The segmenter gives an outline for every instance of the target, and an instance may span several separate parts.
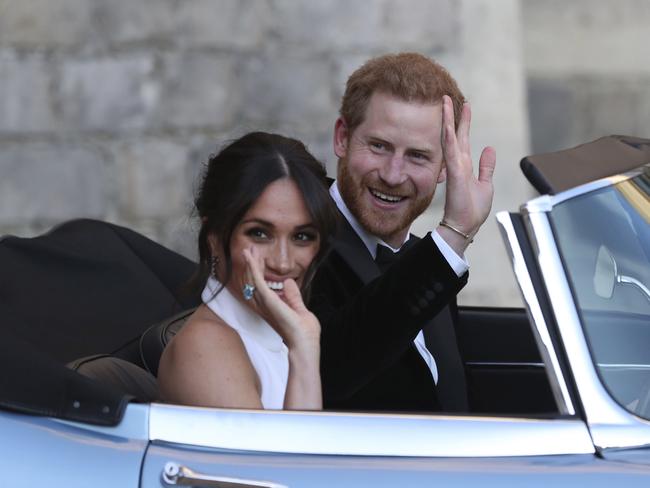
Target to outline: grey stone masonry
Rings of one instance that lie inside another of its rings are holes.
[[[275,131],[303,140],[326,165],[332,177],[337,169],[330,139],[345,81],[352,71],[373,55],[414,49],[438,60],[456,77],[473,106],[472,147],[476,159],[485,145],[495,145],[499,156],[494,210],[514,209],[531,195],[518,173],[517,162],[529,149],[526,79],[522,53],[522,39],[535,48],[534,58],[550,63],[541,43],[523,35],[522,20],[529,23],[539,7],[527,2],[523,13],[520,0],[161,0],[0,0],[0,234],[34,235],[67,219],[85,216],[107,220],[129,227],[194,258],[197,221],[192,215],[192,201],[205,161],[226,142],[251,130]],[[501,279],[508,265],[492,216],[468,252],[473,277],[459,300],[464,303],[518,304],[518,293],[511,280]],[[441,186],[429,211],[415,225],[418,234],[435,227],[443,208],[445,186]],[[589,100],[572,97],[573,102],[582,108]],[[593,94],[603,91],[591,84]]]
[[[106,160],[101,151],[87,144],[30,142],[2,144],[0,155],[0,226],[15,226],[22,222],[39,221],[54,222],[77,217],[102,217],[108,204],[109,182]]]
[[[568,2],[557,0],[540,1],[524,0],[522,10],[525,29],[524,46],[528,84],[529,109],[533,151],[538,152],[553,151],[569,147],[610,134],[625,134],[650,138],[650,3],[646,0],[575,0]]]

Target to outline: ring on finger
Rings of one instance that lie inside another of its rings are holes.
[[[242,289],[243,296],[246,301],[251,300],[253,297],[256,289],[254,285],[247,283],[245,283]]]

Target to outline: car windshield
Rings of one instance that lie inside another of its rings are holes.
[[[650,170],[647,166],[642,174],[614,185],[584,194],[557,204],[550,214],[556,238],[573,291],[592,356],[603,383],[617,401],[631,412],[650,419]]]

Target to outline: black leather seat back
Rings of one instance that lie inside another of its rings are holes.
[[[148,328],[142,335],[139,342],[141,358],[144,366],[152,375],[157,376],[159,363],[163,350],[180,329],[184,326],[190,315],[195,311],[196,307],[183,311]]]

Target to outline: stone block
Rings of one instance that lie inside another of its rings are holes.
[[[572,89],[575,102],[572,108],[572,121],[570,145],[580,144],[607,135],[620,134],[650,138],[650,77],[635,79],[614,77],[603,77],[581,78],[572,81],[570,85]]]
[[[92,21],[92,7],[94,2],[87,0],[0,0],[0,44],[7,45],[42,47],[52,46],[72,46],[78,43],[82,43],[92,37],[93,28]]]
[[[450,0],[409,0],[398,2],[386,0],[369,0],[362,2],[350,2],[346,0],[335,0],[328,2],[296,2],[289,0],[276,0],[273,4],[277,32],[282,41],[298,47],[309,47],[317,51],[348,51],[352,49],[368,49],[386,51],[443,49],[455,40],[455,14],[454,3]]]
[[[176,41],[183,45],[198,46],[212,46],[222,49],[235,49],[242,50],[261,49],[269,36],[272,23],[271,9],[269,0],[221,0],[217,2],[210,0],[194,0],[190,2],[173,2],[177,7],[174,18],[174,34]]]
[[[169,44],[173,40],[176,6],[179,3],[172,0],[113,0],[109,1],[92,1],[92,19],[93,29],[98,39],[104,44],[118,45],[124,43],[161,42]]]
[[[188,150],[184,144],[162,139],[144,139],[137,141],[132,141],[114,144],[111,148],[115,162],[119,192],[119,205],[120,217],[124,219],[164,219],[175,216],[188,215],[192,207],[192,190],[188,172]]]
[[[628,78],[593,76],[582,76],[571,78],[560,77],[554,78],[532,78],[529,82],[529,105],[531,125],[531,134],[534,152],[543,152],[560,150],[575,146],[607,135],[620,134],[647,137],[650,124],[650,77],[632,79]]]
[[[69,129],[82,131],[89,130],[118,131],[145,127],[160,97],[160,86],[154,75],[154,58],[144,53],[126,56],[69,60],[62,65],[62,73],[57,102],[62,114],[62,120]]]
[[[106,43],[112,44],[133,43],[162,43],[167,45],[184,47],[209,46],[225,49],[248,49],[259,48],[268,33],[270,23],[269,2],[265,0],[221,0],[217,2],[210,0],[179,1],[175,0],[113,0],[93,3],[92,21],[98,36]]]
[[[8,50],[0,51],[0,107],[0,131],[21,133],[28,132],[49,131],[55,127],[56,121],[54,116],[50,94],[52,79],[52,73],[48,60],[41,54],[20,55]]]
[[[189,52],[171,54],[164,57],[164,67],[160,82],[161,94],[151,123],[158,127],[222,127],[228,124],[233,117],[233,112],[239,100],[239,91],[233,62],[228,56],[189,51]]]
[[[540,1],[536,0],[523,0],[522,8],[527,69],[535,75],[569,74],[650,73],[650,65],[647,61],[647,47],[650,43],[650,3],[646,0],[574,0],[570,2],[559,0]]]
[[[332,124],[333,120],[330,115],[336,104],[330,89],[331,68],[325,60],[287,55],[270,58],[256,57],[247,61],[243,68],[240,82],[243,104],[242,108],[244,118],[252,123],[253,127],[257,128],[257,124],[267,121],[297,127],[307,124],[317,128],[322,124]]]
[[[572,121],[575,117],[574,106],[574,92],[566,81],[562,79],[550,79],[528,78],[528,108],[531,136],[531,150],[533,154],[556,151],[570,147]]]
[[[87,145],[77,145],[62,143],[2,143],[0,152],[0,225],[14,225],[35,222],[44,222],[55,223],[72,218],[83,217],[103,218],[108,204],[108,193],[105,160],[100,150]]]

